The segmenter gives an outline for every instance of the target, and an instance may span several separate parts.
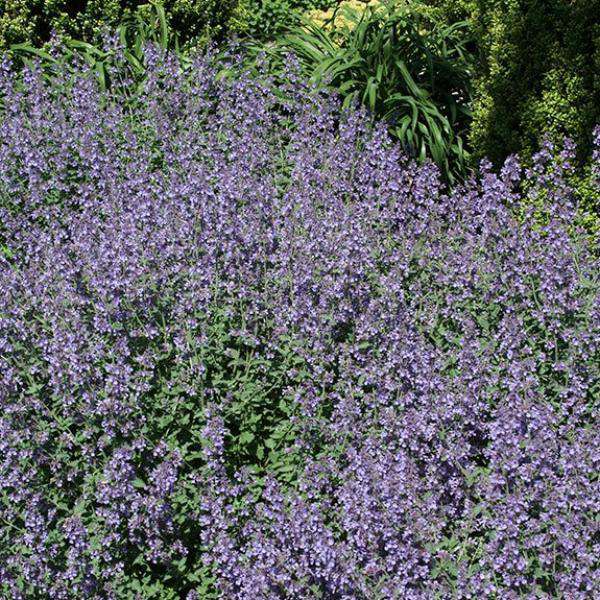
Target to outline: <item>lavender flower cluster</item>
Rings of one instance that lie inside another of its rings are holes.
[[[573,197],[564,181],[572,149],[545,148],[527,173],[511,158],[497,175],[484,163],[480,177],[452,191],[445,190],[433,165],[417,166],[359,111],[340,112],[336,100],[302,86],[291,72],[289,84],[278,89],[245,75],[224,79],[211,56],[197,58],[189,72],[149,48],[146,87],[134,103],[101,93],[85,68],[48,79],[34,68],[15,76],[5,64],[0,75],[0,401],[0,595],[5,598],[183,598],[270,599],[591,598],[600,596],[598,400],[600,396],[600,281],[597,246],[574,226]],[[531,218],[535,196],[544,197],[545,220]]]

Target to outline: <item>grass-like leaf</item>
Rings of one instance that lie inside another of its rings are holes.
[[[450,182],[464,174],[466,151],[462,137],[470,120],[470,90],[471,58],[467,48],[466,23],[457,23],[449,27],[440,25],[425,15],[419,2],[408,6],[398,2],[390,2],[374,8],[369,7],[362,13],[347,7],[333,16],[343,16],[345,25],[340,29],[324,29],[307,20],[302,25],[268,45],[250,45],[251,57],[266,52],[272,74],[284,73],[291,53],[296,56],[304,74],[315,83],[335,88],[343,96],[343,106],[348,106],[357,100],[363,103],[376,118],[384,118],[389,124],[391,133],[420,160],[433,159]]]

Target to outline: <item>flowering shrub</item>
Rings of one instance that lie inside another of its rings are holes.
[[[598,571],[599,440],[598,431],[600,312],[598,262],[591,242],[571,225],[575,208],[562,176],[569,168],[569,147],[553,165],[543,155],[526,175],[512,158],[497,176],[484,164],[481,177],[452,192],[443,191],[436,168],[409,162],[380,127],[372,128],[361,112],[339,112],[336,101],[302,87],[291,74],[288,89],[274,90],[246,77],[220,79],[210,58],[198,58],[190,73],[148,49],[149,77],[135,107],[100,93],[86,71],[49,82],[33,69],[19,78],[3,69],[0,165],[0,591],[9,598],[358,598],[541,597],[588,598],[600,594]],[[542,222],[520,216],[520,183],[527,177],[529,195],[544,195],[547,218]]]

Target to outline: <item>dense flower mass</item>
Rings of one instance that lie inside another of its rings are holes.
[[[0,596],[10,598],[182,598],[271,599],[590,598],[600,596],[598,519],[600,450],[598,431],[600,305],[597,248],[573,224],[573,198],[563,180],[571,151],[546,147],[526,174],[512,158],[497,176],[484,164],[480,178],[448,193],[433,166],[416,166],[360,112],[340,112],[336,102],[294,82],[277,90],[248,77],[223,78],[211,57],[198,58],[189,73],[149,49],[150,72],[142,96],[126,100],[100,93],[84,70],[47,79],[33,68],[19,79],[6,68],[1,73],[0,165]],[[531,216],[532,196],[544,199],[545,215]]]

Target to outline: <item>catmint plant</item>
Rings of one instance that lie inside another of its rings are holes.
[[[0,76],[0,428],[0,596],[8,598],[185,598],[268,599],[591,598],[600,595],[598,522],[600,439],[598,435],[600,312],[598,256],[595,240],[572,224],[578,206],[564,180],[572,147],[554,164],[544,150],[525,174],[513,156],[497,174],[484,162],[478,176],[449,191],[434,164],[417,165],[360,110],[341,110],[336,99],[302,84],[295,72],[277,89],[242,73],[222,78],[223,65],[210,55],[197,57],[187,72],[157,48],[146,48],[147,76],[135,103],[104,92],[84,65],[48,78],[33,66],[16,75],[5,63]],[[546,201],[543,223],[528,213],[533,194]]]

